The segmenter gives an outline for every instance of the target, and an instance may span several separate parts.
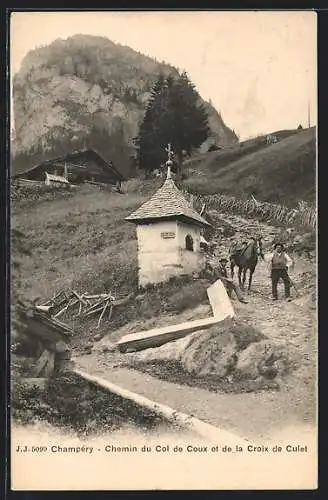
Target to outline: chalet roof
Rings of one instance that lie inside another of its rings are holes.
[[[134,212],[124,219],[136,223],[163,219],[179,219],[205,226],[210,226],[210,224],[202,217],[197,213],[179,190],[172,179],[168,177],[161,188],[146,202]]]
[[[71,327],[55,318],[51,317],[46,313],[39,310],[35,306],[31,311],[25,306],[21,304],[18,304],[18,312],[30,335],[40,337],[53,341],[63,340],[68,343],[74,332]]]
[[[42,170],[46,169],[48,165],[64,166],[67,161],[74,165],[75,168],[83,169],[87,169],[87,162],[91,160],[105,169],[111,171],[116,176],[118,180],[124,181],[125,179],[123,175],[116,169],[112,162],[108,162],[94,149],[81,149],[83,150],[74,151],[68,154],[62,156],[51,158],[40,163],[30,168],[20,172],[13,176],[16,177],[23,177],[29,174],[34,171],[38,170]]]

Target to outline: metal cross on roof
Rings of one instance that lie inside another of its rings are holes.
[[[173,165],[173,161],[172,161],[174,154],[174,153],[171,147],[171,146],[170,142],[165,150],[168,154],[168,159],[165,164],[167,167],[167,179],[171,179],[171,166]]]
[[[168,154],[168,160],[172,160],[174,155],[174,153],[171,147],[171,146],[170,142],[167,147],[166,146],[165,150]]]

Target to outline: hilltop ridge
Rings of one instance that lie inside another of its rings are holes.
[[[188,171],[188,177],[184,182],[185,187],[192,192],[207,195],[218,193],[237,197],[242,199],[249,198],[252,194],[260,201],[266,201],[294,207],[301,200],[314,204],[316,199],[316,189],[315,185],[316,171],[316,130],[314,126],[310,129],[279,131],[273,134],[279,139],[276,144],[267,144],[265,136],[258,137],[221,150],[199,155],[184,164]]]

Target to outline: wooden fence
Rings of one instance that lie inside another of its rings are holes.
[[[284,225],[300,227],[308,231],[315,232],[317,224],[317,212],[315,208],[310,206],[305,202],[299,201],[297,208],[290,208],[280,205],[267,202],[260,202],[254,199],[243,200],[221,194],[207,195],[203,195],[192,193],[188,191],[184,191],[184,195],[194,204],[195,208],[199,209],[205,204],[207,210],[216,210],[222,212],[230,213],[258,219],[276,225]]]

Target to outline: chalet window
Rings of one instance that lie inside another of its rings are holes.
[[[188,234],[185,238],[185,244],[186,250],[191,251],[195,250],[194,249],[194,244],[192,236]]]

